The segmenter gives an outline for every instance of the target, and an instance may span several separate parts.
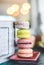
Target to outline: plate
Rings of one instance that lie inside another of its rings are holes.
[[[14,60],[23,61],[35,61],[39,58],[40,54],[40,52],[33,52],[33,56],[28,58],[21,58],[17,56],[17,54],[14,55],[10,57],[10,60]]]

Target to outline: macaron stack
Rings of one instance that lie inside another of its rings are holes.
[[[25,21],[21,21],[23,22],[17,22],[16,27],[17,29],[18,27],[17,34],[18,39],[19,38],[17,42],[18,42],[18,52],[17,53],[18,57],[26,58],[34,56],[33,55],[33,49],[32,48],[34,45],[33,41],[36,39],[32,36],[31,36],[29,28],[29,22]]]

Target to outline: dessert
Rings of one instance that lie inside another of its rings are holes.
[[[18,42],[17,40],[18,45],[18,49],[17,56],[22,58],[26,58],[33,57],[33,49],[32,49],[34,45],[35,41],[35,37],[33,36],[31,36],[29,28],[29,24],[28,20],[25,20],[25,18],[22,22],[22,20],[18,22],[17,21],[15,25],[16,27],[17,28],[18,28],[17,32]],[[26,15],[27,14],[30,12],[29,8],[30,10],[30,5],[28,10],[28,6],[26,9],[25,7],[24,9],[25,5],[24,3],[23,8],[22,7],[20,11],[20,12],[24,11]],[[26,5],[27,7],[27,4]],[[25,12],[25,10],[26,10],[26,11]],[[23,13],[22,12],[22,14],[23,14]]]
[[[31,49],[19,49],[18,52],[17,56],[18,55],[20,57],[29,58],[27,57],[32,57],[33,55],[33,50]]]
[[[16,28],[21,28],[19,29],[23,28],[26,29],[24,28],[29,29],[29,22],[27,21],[20,21],[22,22],[18,21],[20,22],[16,22],[15,26],[16,24]]]
[[[19,39],[18,42],[18,47],[23,48],[33,48],[35,44],[35,37],[33,35],[32,37],[23,39]]]
[[[17,37],[20,38],[30,38],[30,33],[29,29],[21,29],[17,31]]]

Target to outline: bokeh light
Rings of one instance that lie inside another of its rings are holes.
[[[7,9],[7,14],[11,15],[16,16],[20,15],[19,14],[18,11],[19,13],[19,5],[17,4],[15,4],[13,5]],[[15,15],[13,15],[13,14],[14,14]]]
[[[22,15],[26,15],[29,14],[31,7],[29,3],[23,3],[23,4],[20,11]]]

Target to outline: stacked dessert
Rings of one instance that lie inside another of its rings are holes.
[[[33,51],[32,47],[34,46],[35,37],[31,36],[29,28],[29,22],[25,21],[20,21],[22,22],[17,22],[16,27],[16,28],[20,28],[17,30],[17,37],[19,38],[17,42],[18,42],[18,50],[17,55],[20,57],[29,58],[27,57],[32,57],[33,55]]]

